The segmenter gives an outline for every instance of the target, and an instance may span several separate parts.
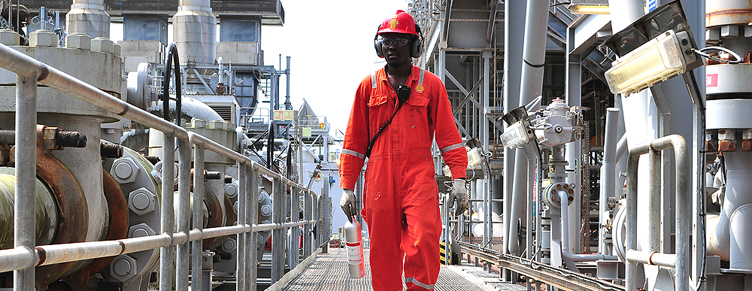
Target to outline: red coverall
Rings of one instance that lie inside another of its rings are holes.
[[[364,208],[361,212],[367,224],[370,238],[370,259],[373,289],[377,291],[386,290],[402,290],[403,261],[405,279],[408,290],[432,290],[439,274],[440,264],[439,242],[441,231],[441,222],[438,204],[438,192],[431,149],[434,136],[444,159],[451,169],[453,178],[465,178],[467,155],[461,138],[455,125],[451,107],[444,85],[435,75],[414,66],[406,83],[411,89],[409,98],[395,116],[393,121],[376,140],[367,164],[363,197]],[[392,116],[398,105],[397,93],[391,86],[383,68],[363,79],[357,90],[344,141],[340,164],[341,188],[353,189],[363,166],[367,145],[379,128]]]

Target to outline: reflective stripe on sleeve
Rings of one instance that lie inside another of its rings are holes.
[[[464,147],[465,146],[461,143],[457,143],[440,149],[441,154],[442,154],[451,150],[453,150],[459,148]]]
[[[420,85],[422,85],[424,80],[425,71],[422,69],[420,69],[420,71],[418,83]]]
[[[365,155],[358,152],[352,150],[342,149],[341,152],[342,154],[346,154],[357,157],[363,159],[367,158],[366,157]]]
[[[412,283],[420,287],[425,289],[432,290],[434,289],[434,284],[428,285],[429,284],[425,284],[419,281],[413,277],[409,277],[411,278],[405,278],[405,283]]]
[[[378,84],[377,83],[376,75],[374,71],[371,75],[372,87],[372,89],[376,89]]]

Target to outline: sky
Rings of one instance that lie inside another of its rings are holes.
[[[282,54],[282,69],[286,68],[285,56],[291,56],[290,96],[294,109],[299,109],[304,98],[310,105],[318,117],[326,116],[331,128],[331,134],[336,136],[336,130],[345,131],[356,89],[361,80],[375,70],[385,65],[384,60],[376,56],[373,46],[373,39],[378,26],[384,19],[393,16],[397,9],[407,10],[408,0],[325,0],[321,1],[301,0],[281,0],[285,11],[285,26],[262,26],[262,48],[264,52],[265,65],[273,65],[279,69],[279,55]],[[281,77],[280,103],[285,101],[285,77]]]

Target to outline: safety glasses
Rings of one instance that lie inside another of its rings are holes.
[[[401,47],[406,45],[409,43],[409,39],[405,38],[386,38],[379,36],[379,42],[380,40],[383,46],[388,47],[394,45],[398,47]]]

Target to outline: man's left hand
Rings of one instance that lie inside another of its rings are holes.
[[[454,179],[450,193],[448,199],[448,206],[452,208],[456,199],[457,203],[455,210],[455,215],[459,215],[463,213],[467,210],[469,205],[469,201],[465,184],[465,179]]]

